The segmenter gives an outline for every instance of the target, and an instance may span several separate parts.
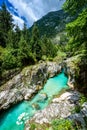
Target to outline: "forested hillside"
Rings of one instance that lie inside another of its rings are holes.
[[[0,10],[0,72],[4,72],[3,71],[19,67],[20,68],[22,68],[24,66],[34,64],[39,61],[39,60],[48,58],[49,59],[54,57],[55,56],[56,56],[57,49],[56,48],[49,39],[48,39],[45,34],[43,37],[40,37],[40,34],[38,28],[35,23],[30,33],[28,29],[27,30],[26,23],[21,31],[18,25],[14,25],[13,22],[12,16],[8,11],[5,4],[3,4],[1,9]]]
[[[68,15],[69,14],[63,11],[64,10],[61,10],[57,11],[51,12],[44,16],[39,20],[35,22],[38,27],[40,32],[40,36],[44,35],[45,34],[49,37],[55,37],[55,35],[65,30],[65,27],[66,23],[67,23],[73,19],[73,17]],[[33,25],[32,27],[29,29],[32,29]]]

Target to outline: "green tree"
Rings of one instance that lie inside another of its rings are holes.
[[[68,35],[70,38],[68,45],[70,46],[68,46],[69,48],[72,52],[76,52],[81,53],[81,52],[85,53],[87,49],[87,34],[86,36],[87,32],[87,9],[85,9],[85,11],[84,9],[80,15],[79,15],[77,19],[72,22],[68,24],[67,24],[66,28],[67,26]]]
[[[6,40],[7,46],[9,48],[14,48],[15,40],[14,41],[15,36],[15,32],[13,30],[9,30],[7,36],[8,36]]]
[[[8,70],[6,69],[12,69],[18,66],[16,65],[18,64],[17,61],[17,59],[14,55],[14,49],[10,48],[5,48],[1,54],[0,59],[1,57],[2,64],[1,68],[2,66],[2,70],[4,69]]]
[[[14,45],[13,45],[15,49],[18,49],[18,44],[20,40],[20,38],[22,34],[20,29],[18,25],[15,26],[14,39]]]
[[[3,45],[1,46],[6,47],[6,42],[8,31],[12,29],[13,27],[13,22],[12,24],[13,21],[12,16],[7,9],[5,3],[3,3],[1,8],[0,11],[0,45]]]
[[[87,0],[66,0],[63,6],[63,9],[70,14],[73,15],[78,12],[78,13],[82,11],[83,9],[87,7]]]
[[[38,28],[36,24],[34,24],[32,31],[31,41],[30,45],[31,43],[31,50],[34,55],[36,55],[36,59],[39,60],[41,59],[41,46],[40,42],[39,38],[40,40],[39,32]]]
[[[19,42],[18,53],[18,57],[17,55],[18,58],[19,66],[25,66],[29,64],[34,64],[35,62],[34,54],[33,56],[32,53],[31,53],[29,45],[27,44],[25,39],[24,38],[22,34]]]
[[[27,43],[31,42],[30,41],[30,33],[28,28],[27,30],[27,27],[25,23],[24,24],[22,31],[22,34]]]
[[[50,39],[46,37],[46,36],[45,34],[41,40],[42,44],[41,45],[42,51],[42,55],[46,55],[48,57],[52,58],[56,56],[57,52],[57,50],[54,44],[53,45]]]
[[[52,121],[52,126],[53,130],[76,130],[81,128],[82,127],[77,125],[74,123],[75,122],[67,119],[56,119]]]
[[[72,22],[66,25],[67,33],[68,33],[69,41],[66,47],[68,51],[72,52],[72,54],[84,53],[87,54],[87,34],[86,36],[87,32],[87,0],[82,0],[84,1],[80,0],[78,1],[74,0],[68,1],[70,0],[66,0],[66,1],[63,7],[66,11],[71,13],[71,15],[75,13],[76,12],[78,12],[78,17]]]

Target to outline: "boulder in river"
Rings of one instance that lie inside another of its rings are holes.
[[[32,106],[34,109],[39,110],[40,108],[39,104],[35,103],[33,103]]]
[[[39,93],[39,97],[38,101],[43,101],[47,99],[48,97],[46,93]]]

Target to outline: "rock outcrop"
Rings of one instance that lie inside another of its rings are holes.
[[[33,121],[40,124],[47,123],[51,122],[52,119],[59,118],[65,118],[69,116],[70,114],[71,116],[71,110],[76,106],[74,105],[78,104],[80,98],[80,94],[76,91],[69,91],[71,92],[66,92],[62,94],[59,98],[55,98],[53,99],[51,104],[49,106],[44,109],[39,111],[35,114],[31,120],[32,121]]]
[[[85,57],[81,54],[74,56],[66,59],[63,63],[63,65],[65,69],[65,71],[69,78],[68,83],[68,85],[72,88],[76,88],[81,92],[85,94],[87,96],[86,90],[87,88],[87,75],[86,77],[87,73],[87,58]]]
[[[46,82],[49,77],[52,77],[56,75],[61,72],[61,65],[59,65],[55,62],[42,62],[44,63],[40,63],[36,65],[24,68],[20,73],[15,76],[10,80],[6,83],[0,87],[0,110],[6,109],[10,107],[12,105],[20,101],[24,100],[28,100],[43,87],[44,83]]]
[[[39,110],[31,119],[32,120],[27,121],[25,129],[26,130],[28,129],[29,130],[29,124],[33,122],[33,123],[42,124],[47,123],[45,124],[50,124],[52,120],[56,118],[59,119],[68,119],[72,120],[76,123],[79,123],[81,125],[82,129],[86,130],[86,124],[87,126],[85,119],[86,118],[87,120],[87,102],[84,102],[82,106],[79,103],[80,98],[81,100],[81,95],[80,93],[76,91],[71,90],[69,91],[68,91],[62,94],[59,98],[55,98],[53,99],[51,104],[44,109],[43,110]],[[75,111],[75,107],[78,106],[80,106],[81,107],[79,112],[78,113]],[[73,112],[74,109],[74,114]]]
[[[4,109],[4,110],[8,108],[12,105],[17,103],[18,102],[22,101],[23,100],[23,96],[21,92],[19,91],[17,90],[19,89],[12,89],[10,90],[2,91],[0,94],[0,110]]]

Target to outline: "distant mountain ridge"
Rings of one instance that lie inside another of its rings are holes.
[[[49,37],[52,37],[56,35],[56,34],[65,30],[65,27],[66,23],[70,22],[72,20],[72,16],[71,18],[67,13],[62,10],[57,11],[51,12],[44,16],[39,20],[36,22],[35,22],[39,29],[40,33],[41,36],[45,34]],[[33,27],[32,25],[31,29]]]

